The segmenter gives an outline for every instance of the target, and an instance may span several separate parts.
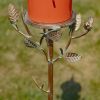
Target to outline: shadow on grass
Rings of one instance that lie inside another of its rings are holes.
[[[73,76],[69,81],[64,82],[61,86],[62,91],[63,91],[61,96],[61,100],[79,100],[80,98],[80,94],[78,93],[80,93],[82,89],[80,84],[77,82],[76,83]]]

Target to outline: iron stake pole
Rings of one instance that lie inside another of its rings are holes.
[[[53,41],[51,40],[49,40],[47,41],[48,45],[48,85],[49,91],[48,96],[48,100],[53,100],[53,65],[52,61],[53,57]]]

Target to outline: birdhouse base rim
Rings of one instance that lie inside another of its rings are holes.
[[[24,18],[25,23],[33,26],[37,28],[41,28],[44,29],[42,28],[50,29],[54,29],[54,27],[62,27],[60,28],[68,26],[74,23],[76,19],[76,14],[77,13],[73,12],[72,17],[68,20],[62,22],[54,23],[50,24],[52,23],[44,23],[40,22],[42,23],[38,22],[32,21],[29,17],[27,12],[26,11]]]

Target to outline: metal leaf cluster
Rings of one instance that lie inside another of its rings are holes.
[[[81,56],[75,53],[72,53],[70,52],[65,54],[65,59],[69,62],[75,62],[80,60],[81,58]]]
[[[13,4],[9,4],[8,9],[9,18],[12,23],[16,23],[18,21],[19,17],[19,13],[15,6]]]

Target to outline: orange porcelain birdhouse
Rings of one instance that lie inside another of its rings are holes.
[[[33,22],[47,24],[51,24],[60,23],[70,20],[72,16],[72,0],[28,0],[28,15],[31,21]]]

